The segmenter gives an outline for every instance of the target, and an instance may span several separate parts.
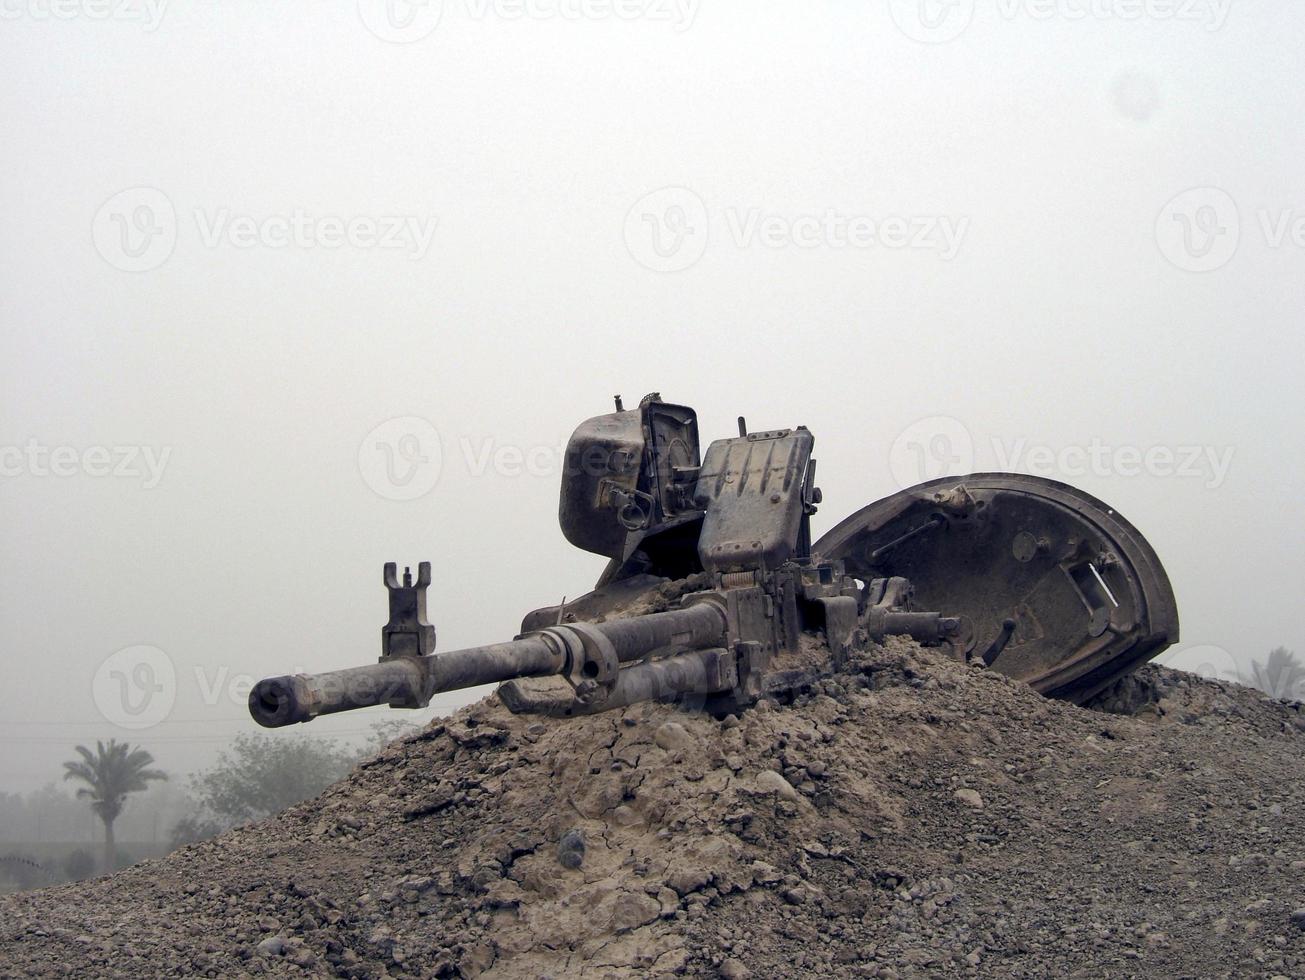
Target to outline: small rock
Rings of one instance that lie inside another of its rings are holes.
[[[981,796],[976,790],[964,788],[955,791],[954,795],[957,800],[966,805],[979,810],[984,809],[984,802]]]
[[[798,794],[795,788],[778,772],[767,769],[758,774],[754,781],[755,786],[757,791],[764,794],[776,794],[784,799],[793,801],[798,799]]]
[[[786,888],[781,892],[781,896],[789,905],[800,905],[804,903],[807,897],[804,889],[800,886],[793,886],[795,887]]]
[[[1290,917],[1292,924],[1302,931],[1305,931],[1305,908],[1300,908],[1293,912]]]
[[[660,917],[663,909],[657,899],[645,894],[633,893],[626,893],[616,901],[611,921],[611,928],[618,933],[630,931],[653,921]]]
[[[563,834],[558,844],[558,860],[565,867],[571,869],[578,869],[583,863],[586,845],[583,833],[580,829],[572,829]]]
[[[311,950],[306,947],[299,947],[290,954],[290,960],[296,965],[304,969],[310,969],[317,964],[317,957]]]
[[[457,968],[464,977],[477,977],[487,971],[493,964],[495,957],[494,949],[484,943],[479,943],[466,950],[457,964]]]
[[[628,827],[640,822],[639,814],[629,806],[623,804],[615,808],[612,815],[614,822],[619,826]]]
[[[654,742],[660,747],[668,752],[674,752],[686,750],[693,745],[694,739],[683,726],[677,722],[665,722],[654,732]]]
[[[722,962],[719,968],[719,974],[722,980],[746,980],[750,975],[750,971],[745,967],[741,961],[735,958],[728,958]]]
[[[765,885],[769,885],[774,884],[780,881],[782,876],[778,870],[773,866],[767,863],[758,860],[753,862],[750,867],[755,881],[760,884]]]
[[[678,869],[669,875],[666,883],[681,896],[688,895],[705,887],[710,883],[712,876],[710,872],[702,868],[693,867]]]
[[[279,956],[283,955],[286,949],[287,944],[285,938],[280,936],[271,936],[258,943],[256,949],[259,954],[266,957]]]

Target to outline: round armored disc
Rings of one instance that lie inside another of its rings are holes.
[[[1177,640],[1179,629],[1175,599],[1166,574],[1153,549],[1136,528],[1106,504],[1070,486],[1044,478],[1006,473],[984,473],[929,481],[868,505],[825,534],[811,549],[818,559],[844,561],[848,573],[865,580],[902,575],[914,585],[914,607],[961,617],[966,654],[1051,696],[1082,703]]]

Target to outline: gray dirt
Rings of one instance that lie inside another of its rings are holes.
[[[655,704],[561,722],[511,716],[493,696],[385,750],[318,798],[271,819],[102,879],[4,898],[0,905],[0,976],[690,977],[1305,977],[1305,712],[1248,690],[1151,667],[1102,701],[1115,714],[1048,701],[1019,684],[894,641],[789,705],[770,704],[726,720]]]

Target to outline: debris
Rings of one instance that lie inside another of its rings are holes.
[[[256,945],[256,950],[260,955],[268,957],[276,956],[280,956],[286,952],[286,941],[284,937],[280,936],[272,936],[262,940]]]
[[[954,795],[956,799],[967,806],[977,810],[984,810],[984,802],[982,797],[978,791],[970,788],[963,788],[955,791]]]
[[[289,976],[495,978],[683,976],[700,980],[786,976],[1305,976],[1305,732],[1285,722],[1296,710],[1247,690],[1148,665],[1139,672],[1135,713],[1108,715],[1045,699],[1025,686],[977,681],[990,675],[904,640],[894,640],[848,661],[835,683],[737,716],[735,726],[676,705],[642,704],[594,716],[549,720],[533,741],[525,736],[535,718],[512,716],[493,696],[440,722],[449,733],[501,732],[470,746],[427,732],[391,746],[318,797],[275,817],[107,877],[0,898],[0,976]],[[349,834],[309,835],[319,821],[334,829],[355,816]],[[657,732],[688,748],[669,752],[656,743]],[[812,797],[798,792],[791,779],[816,786]]]
[[[755,777],[754,784],[758,793],[765,794],[776,794],[787,800],[798,800],[798,794],[795,788],[780,773],[766,768]]]
[[[572,869],[579,868],[583,864],[586,846],[583,831],[576,828],[568,831],[560,838],[558,848],[558,860],[564,867]]]

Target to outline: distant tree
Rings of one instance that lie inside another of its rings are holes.
[[[346,775],[358,758],[357,752],[339,746],[335,742],[303,736],[279,737],[247,734],[235,737],[228,750],[221,752],[215,766],[192,777],[190,791],[194,802],[192,812],[172,826],[172,842],[177,846],[207,838],[238,824],[263,818],[316,795],[332,783]]]
[[[370,757],[383,749],[392,742],[420,731],[422,726],[400,718],[392,718],[373,723],[370,727],[371,735],[358,752],[358,760]]]
[[[78,848],[70,853],[63,862],[63,871],[68,879],[74,881],[80,881],[92,875],[95,870],[95,859],[90,852],[82,848]]]
[[[153,756],[143,749],[112,739],[106,744],[97,740],[95,754],[81,744],[75,747],[82,759],[64,763],[66,780],[76,780],[87,784],[77,790],[77,798],[89,799],[91,808],[104,824],[105,834],[103,865],[106,874],[115,869],[117,851],[114,836],[114,823],[122,811],[128,793],[146,790],[150,781],[168,779],[164,771],[148,768],[154,764]]]
[[[206,815],[198,804],[192,804],[195,811],[182,817],[175,822],[170,833],[170,843],[173,850],[183,846],[212,838],[226,829],[215,819]]]
[[[1254,685],[1273,697],[1285,700],[1305,700],[1305,667],[1293,652],[1282,646],[1271,651],[1266,661],[1253,663]]]

